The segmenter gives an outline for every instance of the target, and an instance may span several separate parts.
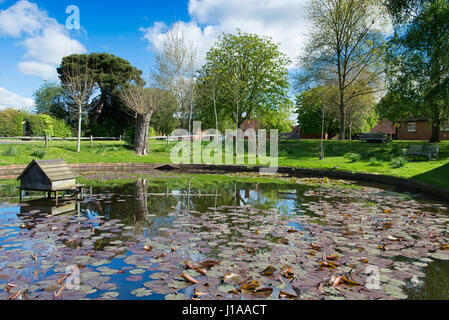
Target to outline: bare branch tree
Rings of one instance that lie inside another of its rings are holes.
[[[148,155],[149,151],[149,127],[152,116],[157,107],[161,105],[164,94],[161,89],[146,88],[142,85],[130,85],[123,88],[120,92],[120,97],[129,113],[136,118],[136,124],[134,146],[135,151],[139,155]]]
[[[78,122],[78,131],[77,152],[80,152],[81,146],[82,118],[84,113],[86,113],[89,107],[90,99],[96,87],[95,75],[89,67],[87,60],[84,64],[77,56],[73,56],[70,64],[69,64],[61,71],[60,76],[63,87],[67,94],[68,100],[67,102],[71,113],[76,115]]]
[[[181,124],[191,132],[192,126],[192,120],[195,97],[195,87],[196,83],[195,74],[196,68],[195,64],[196,56],[196,50],[191,42],[186,41],[183,31],[179,25],[176,25],[168,31],[161,54],[157,55],[156,60],[156,71],[152,74],[157,86],[164,89],[169,90],[176,96],[178,104],[178,114],[181,120]]]

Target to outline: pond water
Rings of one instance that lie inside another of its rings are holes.
[[[276,183],[264,180],[259,183],[228,179],[204,183],[193,178],[154,184],[151,177],[137,179],[134,183],[112,183],[86,190],[83,200],[63,199],[58,202],[26,199],[21,205],[0,199],[0,299],[252,299],[449,299],[449,219],[447,205],[416,196],[348,182],[323,179],[289,179]],[[4,197],[7,187],[0,187],[0,195]]]

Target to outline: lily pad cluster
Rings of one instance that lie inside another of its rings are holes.
[[[281,213],[276,205],[268,210],[249,205],[212,206],[198,211],[193,207],[174,206],[165,213],[161,224],[159,214],[153,214],[151,205],[145,215],[146,228],[137,228],[127,220],[110,218],[108,209],[114,206],[125,206],[130,196],[108,193],[91,194],[80,206],[85,208],[80,215],[52,216],[38,210],[19,215],[15,214],[16,204],[0,205],[0,299],[108,299],[190,299],[199,300],[266,299],[296,300],[339,299],[406,299],[405,287],[410,280],[417,284],[424,277],[423,268],[436,260],[449,260],[448,208],[441,204],[419,201],[411,196],[369,187],[349,188],[347,182],[342,181],[335,183],[326,179],[308,179],[301,182],[311,186],[303,193],[297,195],[300,208],[288,214]],[[102,207],[102,216],[92,211],[97,205]]]

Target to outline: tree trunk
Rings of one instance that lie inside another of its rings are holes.
[[[441,142],[440,138],[441,124],[441,120],[439,116],[437,117],[434,118],[436,119],[432,119],[432,135],[430,141],[430,143],[439,143]]]
[[[342,92],[340,95],[340,127],[339,140],[345,140],[345,135],[346,131],[345,124],[345,106],[344,95]]]
[[[149,114],[143,115],[138,115],[136,121],[135,140],[134,147],[137,154],[143,156],[148,155],[149,151],[149,141],[148,137],[149,131],[149,124],[152,116],[153,110]]]
[[[78,154],[81,150],[81,138],[82,120],[82,109],[83,108],[79,107],[78,114],[78,129],[77,150]]]
[[[107,94],[106,95],[105,93],[101,95],[99,103],[93,114],[91,118],[91,123],[93,124],[97,124],[101,115],[103,109],[105,104],[106,104]]]

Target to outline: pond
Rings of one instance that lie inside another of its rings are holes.
[[[150,175],[129,180],[108,182],[87,189],[82,200],[65,198],[59,202],[29,198],[19,205],[12,199],[0,198],[0,299],[147,299],[151,300],[188,299],[210,300],[221,299],[449,299],[449,219],[447,205],[418,196],[352,182],[323,179],[302,179],[282,177],[249,181],[238,175],[202,181],[200,177],[188,176],[155,182]],[[8,187],[0,187],[0,197],[8,196]]]

